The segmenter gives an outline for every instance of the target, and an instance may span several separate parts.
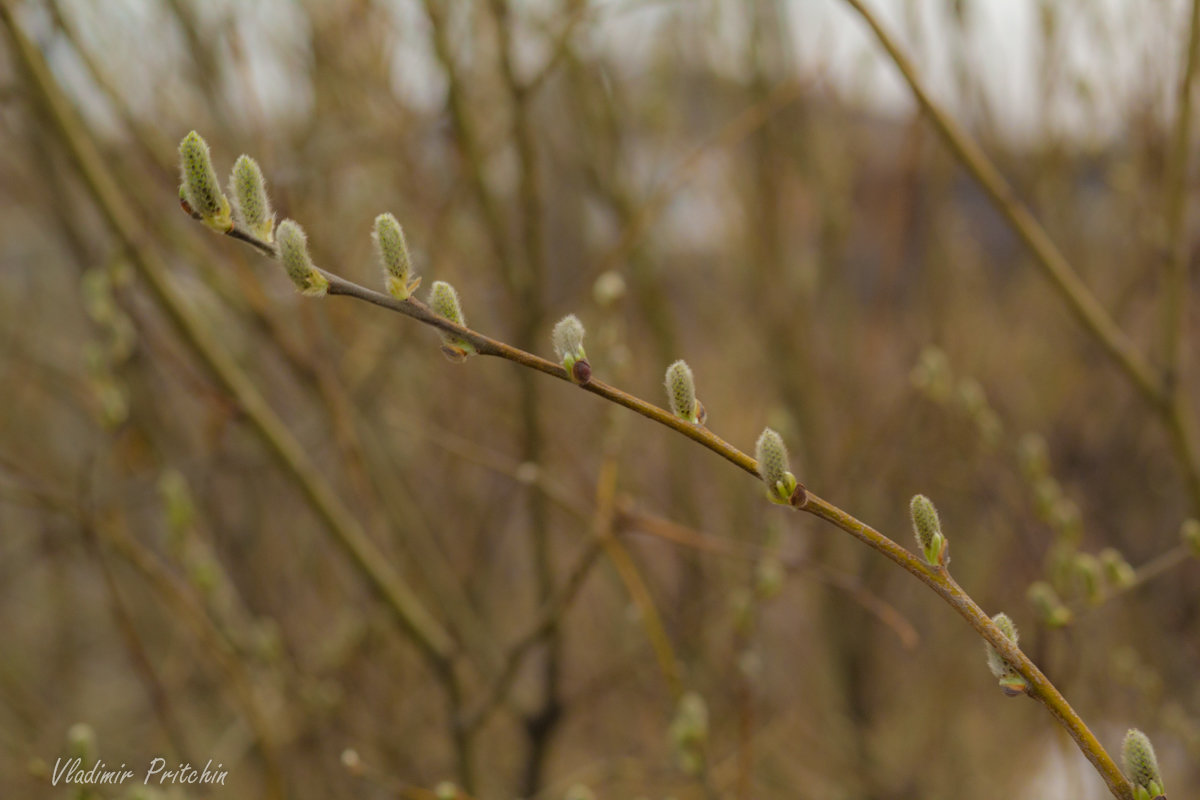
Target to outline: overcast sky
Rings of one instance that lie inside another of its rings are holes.
[[[956,86],[954,62],[957,58],[978,81],[966,95],[984,93],[997,114],[996,122],[1015,135],[1027,132],[1050,111],[1057,131],[1103,138],[1118,134],[1132,103],[1153,97],[1160,112],[1171,111],[1188,12],[1183,0],[963,0],[965,29],[956,29],[950,21],[953,0],[867,0],[915,58],[938,97],[955,107],[963,89]],[[823,76],[841,92],[877,110],[902,111],[912,108],[912,97],[858,15],[839,0],[782,0],[787,10],[787,22],[795,47],[792,55],[801,74]],[[737,0],[723,0],[727,15],[710,9],[723,7],[717,0],[599,0],[611,10],[605,26],[632,58],[662,32],[653,23],[693,4],[687,13],[705,14],[714,29],[727,29],[730,40],[739,39]],[[1049,109],[1042,99],[1044,59],[1043,7],[1053,15],[1062,49],[1056,68],[1061,78]]]
[[[1147,105],[1158,113],[1171,114],[1187,17],[1184,0],[962,0],[967,26],[957,30],[950,21],[954,0],[867,0],[916,59],[935,94],[961,117],[969,118],[983,96],[994,114],[993,122],[1009,135],[1040,134],[1043,120],[1060,133],[1103,140],[1119,135],[1133,108]],[[904,113],[912,107],[911,95],[859,17],[840,0],[783,0],[795,71],[876,111]],[[306,47],[307,20],[295,0],[206,0],[195,5],[200,21],[218,31],[233,19],[245,40],[255,42],[244,70],[229,76],[228,92],[253,115],[265,117],[304,110],[305,98],[289,92],[290,66],[277,55]],[[616,63],[635,64],[683,18],[710,45],[712,68],[735,74],[745,67],[742,0],[593,0],[594,10],[587,34],[617,55]],[[135,107],[149,106],[178,62],[183,43],[156,0],[65,0],[64,4],[94,23],[83,28],[95,48],[111,47],[112,36],[129,38],[129,52],[121,52],[122,82]],[[432,56],[424,16],[416,0],[393,0],[398,41],[393,67],[397,92],[415,105],[442,108],[444,82]],[[1060,76],[1050,103],[1044,101],[1042,7],[1052,9],[1063,44],[1055,71]],[[69,53],[59,52],[54,67],[77,86],[84,72]],[[526,54],[534,68],[544,52],[545,37],[532,36]],[[560,0],[520,0],[531,10],[560,8]],[[103,125],[104,109],[79,93]],[[974,75],[968,86],[958,85],[954,75]],[[160,76],[159,81],[145,81],[147,73]]]
[[[1080,133],[1116,134],[1133,98],[1154,96],[1167,112],[1174,104],[1174,91],[1187,23],[1186,3],[1169,0],[967,0],[967,35],[948,24],[948,0],[868,0],[890,26],[919,56],[923,70],[941,96],[954,97],[952,61],[956,52],[962,53],[972,73],[979,77],[1006,123],[1018,132],[1040,116],[1039,101],[1043,65],[1042,6],[1052,10],[1063,43],[1060,67],[1063,78],[1054,106],[1058,125]],[[860,93],[882,108],[909,108],[912,98],[859,18],[836,0],[789,0],[801,61],[811,66],[824,65],[846,89]]]

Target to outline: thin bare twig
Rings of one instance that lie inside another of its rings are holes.
[[[1151,581],[1196,558],[1190,548],[1184,544],[1179,544],[1154,557],[1134,571],[1132,580],[1119,586],[1106,590],[1095,602],[1083,603],[1077,602],[1067,605],[1074,614],[1081,614],[1096,610],[1105,604],[1137,589]]]
[[[1159,382],[1153,368],[1097,300],[1028,209],[1017,197],[1013,189],[978,145],[934,101],[917,74],[915,66],[892,36],[861,0],[845,0],[867,23],[910,87],[920,106],[948,147],[982,188],[1034,257],[1036,262],[1062,296],[1075,316],[1128,375],[1140,391],[1154,404],[1160,400]]]
[[[119,522],[110,521],[97,524],[96,529],[101,539],[138,571],[153,587],[156,592],[192,630],[204,651],[216,664],[229,683],[231,690],[240,703],[247,720],[261,747],[268,780],[269,796],[281,800],[286,794],[286,783],[280,760],[278,735],[254,688],[253,681],[231,642],[219,631],[199,601],[181,588],[168,569],[156,556],[126,533]]]
[[[1164,296],[1164,326],[1166,390],[1171,393],[1181,384],[1185,319],[1188,291],[1188,274],[1189,237],[1185,222],[1188,194],[1186,190],[1189,163],[1190,139],[1193,111],[1193,90],[1200,48],[1200,0],[1193,1],[1185,63],[1180,80],[1175,124],[1166,176],[1167,183],[1165,212],[1167,239],[1167,286]]]

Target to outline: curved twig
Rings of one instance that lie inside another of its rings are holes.
[[[1029,682],[1028,694],[1042,703],[1067,731],[1104,780],[1114,796],[1123,800],[1133,800],[1132,790],[1117,765],[1082,719],[1040,669],[993,623],[991,619],[953,579],[945,568],[931,567],[887,536],[810,491],[801,509],[842,529],[913,575],[946,601]],[[502,358],[571,383],[567,371],[560,365],[439,317],[423,302],[412,298],[402,301],[322,270],[329,283],[328,294],[352,297],[392,310],[470,342],[479,354]],[[701,425],[688,422],[636,396],[593,378],[581,388],[677,431],[753,475],[758,475],[756,460]]]

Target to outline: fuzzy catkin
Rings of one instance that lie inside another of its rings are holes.
[[[194,129],[186,135],[179,146],[183,195],[194,212],[209,226],[221,231],[228,231],[232,226],[232,216],[229,202],[220,188],[212,163],[208,144]]]
[[[552,330],[552,343],[556,355],[561,362],[565,362],[569,359],[573,361],[586,357],[583,348],[583,340],[585,333],[583,325],[574,314],[569,314],[558,322]]]
[[[420,281],[413,277],[411,259],[402,227],[393,215],[388,212],[376,216],[372,236],[378,258],[384,271],[386,287],[391,295],[397,299],[406,300],[416,288]]]
[[[1012,668],[995,649],[989,642],[986,644],[988,665],[990,670],[995,677],[1000,678],[1011,672]],[[1015,644],[1019,642],[1019,635],[1015,625],[1006,613],[998,613],[992,619],[993,623]]]
[[[317,296],[322,295],[328,290],[328,281],[315,267],[309,255],[306,235],[301,226],[293,220],[286,219],[278,226],[277,239],[279,259],[293,282],[303,294]]]
[[[785,480],[785,476],[789,470],[789,461],[786,446],[778,433],[770,428],[765,428],[756,443],[756,459],[758,463],[758,474],[770,489],[774,487],[781,481]]]
[[[692,371],[686,362],[681,359],[671,364],[666,371],[665,382],[670,409],[674,415],[692,422],[696,422],[696,399],[694,379]]]
[[[234,213],[248,231],[260,239],[267,242],[273,241],[275,222],[275,216],[265,189],[265,183],[260,167],[254,159],[246,155],[241,155],[235,163],[231,174],[229,188],[233,198]]]
[[[429,298],[429,305],[435,314],[465,328],[466,322],[459,301],[457,293],[453,286],[443,281],[434,281]],[[476,350],[467,339],[442,331],[441,335],[443,342],[443,353],[452,361],[460,363]]]
[[[915,538],[923,553],[927,562],[932,566],[945,566],[947,542],[942,532],[939,516],[931,500],[923,495],[916,495],[911,499],[910,512]]]
[[[429,304],[434,313],[458,325],[466,327],[465,317],[462,312],[457,293],[452,285],[444,281],[435,281],[432,287]]]
[[[926,496],[918,494],[911,499],[910,510],[915,538],[923,551],[928,551],[931,547],[936,536],[941,534],[940,520],[934,504]]]
[[[1139,729],[1129,729],[1124,739],[1122,749],[1122,758],[1126,775],[1136,787],[1146,790],[1152,796],[1161,795],[1165,790],[1157,762],[1155,751],[1148,737]]]

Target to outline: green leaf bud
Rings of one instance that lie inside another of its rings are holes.
[[[1017,445],[1018,460],[1022,471],[1028,480],[1034,481],[1048,476],[1050,464],[1047,444],[1041,436],[1035,433],[1027,433],[1021,437]]]
[[[1119,589],[1124,589],[1133,585],[1136,581],[1136,574],[1133,568],[1119,551],[1111,547],[1102,549],[1098,555],[1106,578],[1110,584]]]
[[[1094,556],[1088,553],[1077,553],[1072,560],[1072,568],[1088,602],[1093,605],[1099,604],[1103,598],[1103,571],[1099,560]]]
[[[1045,476],[1034,481],[1032,486],[1034,497],[1035,510],[1040,519],[1050,522],[1054,520],[1055,510],[1063,497],[1061,488],[1058,483],[1053,477]]]
[[[560,320],[552,330],[552,343],[557,356],[572,380],[581,385],[588,383],[591,378],[591,369],[583,345],[585,331],[582,324],[575,315],[571,314]]]
[[[984,408],[974,418],[981,439],[988,448],[993,448],[1000,443],[1004,430],[1000,417],[990,408]]]
[[[95,758],[97,753],[96,736],[94,729],[86,723],[81,722],[74,724],[68,729],[66,739],[67,752],[70,757],[81,759],[85,762],[90,762]]]
[[[989,409],[987,397],[982,385],[976,379],[968,377],[960,380],[958,384],[958,400],[967,415],[974,418]]]
[[[595,800],[595,793],[587,785],[580,783],[575,783],[568,787],[564,796],[564,800]]]
[[[1027,681],[1011,666],[990,643],[985,643],[988,668],[997,679],[1002,690],[1007,696],[1015,696],[1027,691],[1028,687]],[[992,617],[992,622],[1016,645],[1019,640],[1019,635],[1015,625],[1007,614],[999,613]]]
[[[777,554],[771,553],[765,556],[757,563],[755,573],[755,591],[760,599],[767,600],[775,598],[782,591],[786,578],[786,571],[784,563]]]
[[[158,492],[165,508],[168,532],[174,540],[178,540],[186,534],[193,524],[196,514],[195,506],[191,491],[185,476],[175,468],[168,468],[160,474],[157,484]]]
[[[1130,729],[1124,739],[1122,749],[1122,758],[1125,774],[1134,785],[1140,797],[1143,790],[1148,798],[1157,798],[1165,796],[1165,787],[1158,766],[1154,749],[1148,737],[1138,729]]]
[[[310,296],[321,296],[325,294],[329,285],[328,281],[315,267],[308,252],[307,237],[301,226],[291,219],[286,219],[278,225],[276,234],[279,258],[289,276],[302,294]]]
[[[757,472],[766,485],[768,499],[778,504],[802,506],[807,495],[789,470],[788,454],[781,436],[769,427],[764,429],[756,443]]]
[[[254,159],[246,155],[241,155],[234,164],[229,183],[229,189],[233,199],[233,207],[236,217],[249,232],[264,242],[272,242],[274,234],[275,216],[265,189],[265,183],[260,167]]]
[[[1026,592],[1027,599],[1033,607],[1040,621],[1047,626],[1054,628],[1064,627],[1073,621],[1073,612],[1062,603],[1054,589],[1047,581],[1037,581],[1030,585]]]
[[[1082,540],[1083,532],[1083,523],[1082,514],[1077,504],[1068,498],[1060,496],[1049,509],[1048,522],[1062,538],[1073,544],[1077,544]]]
[[[421,279],[413,276],[411,261],[403,230],[394,216],[388,212],[376,217],[372,236],[381,265],[384,271],[387,291],[395,298],[401,301],[407,300],[420,285]]]
[[[205,224],[222,233],[229,231],[233,226],[230,204],[221,190],[212,163],[208,145],[194,129],[182,140],[179,148],[183,188],[186,202]]]
[[[1200,557],[1200,520],[1189,518],[1182,523],[1180,531],[1181,540],[1193,556]]]
[[[603,308],[611,306],[623,297],[627,288],[623,277],[618,272],[610,270],[599,275],[593,285],[593,297],[597,305]]]
[[[734,630],[741,636],[748,636],[753,632],[755,620],[755,612],[756,608],[755,595],[748,587],[738,586],[731,591],[727,600]]]
[[[431,289],[429,303],[434,313],[462,327],[467,327],[459,302],[458,295],[452,285],[443,281],[435,281]],[[442,352],[449,360],[460,363],[470,355],[476,352],[474,346],[467,340],[449,333],[441,332],[443,341]]]
[[[669,737],[678,764],[686,774],[695,775],[702,769],[704,761],[704,748],[707,741],[709,729],[708,710],[705,701],[698,693],[689,691],[680,698],[676,714],[669,727]]]
[[[668,367],[665,377],[665,381],[670,409],[674,415],[693,423],[699,423],[698,408],[696,397],[693,373],[685,361],[677,360]]]
[[[365,766],[359,753],[354,748],[345,748],[340,755],[340,760],[343,767],[352,775],[361,775],[365,770]]]
[[[924,348],[919,355],[917,363],[910,374],[910,379],[914,387],[923,393],[934,402],[941,404],[949,400],[953,390],[954,380],[948,357],[940,348],[931,345]]]
[[[671,727],[672,736],[675,741],[687,744],[705,743],[708,733],[708,712],[706,703],[702,696],[693,691],[689,691],[680,698],[677,714]]]
[[[936,567],[945,565],[948,547],[948,542],[942,533],[938,514],[934,505],[926,496],[918,494],[913,497],[910,503],[910,512],[915,538],[929,564]]]

